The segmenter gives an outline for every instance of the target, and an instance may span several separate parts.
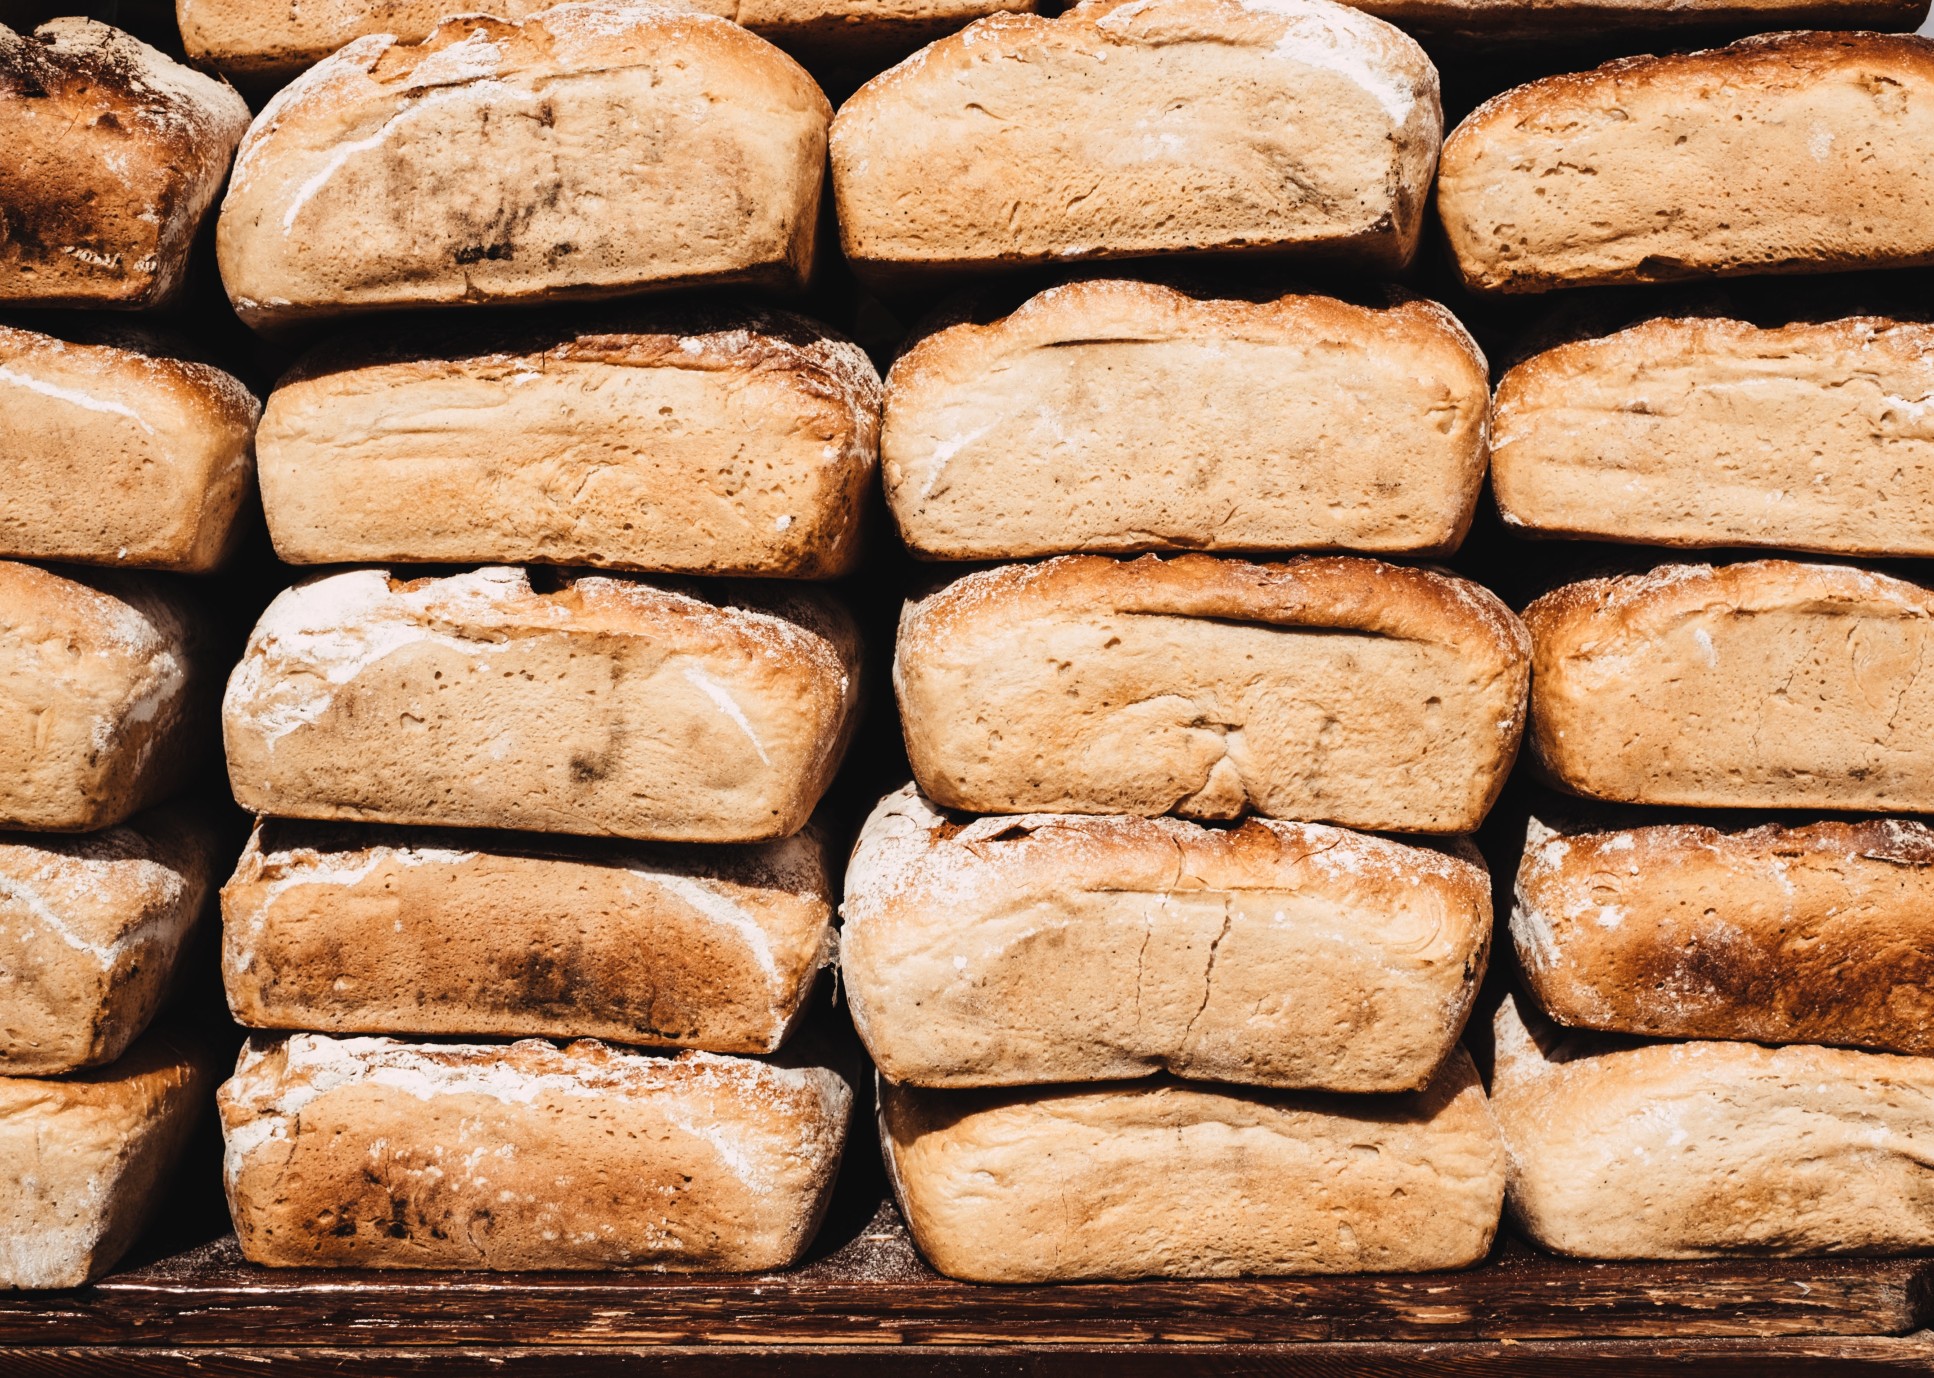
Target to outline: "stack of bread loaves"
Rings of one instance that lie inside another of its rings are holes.
[[[66,313],[33,329],[0,325],[0,786],[0,1242],[0,1288],[77,1286],[111,1267],[140,1229],[201,1114],[216,1078],[216,1049],[186,1028],[147,1030],[169,999],[214,881],[216,835],[206,812],[179,797],[212,755],[214,669],[206,618],[181,576],[212,570],[233,545],[251,472],[251,437],[260,406],[245,386],[164,333]],[[223,178],[248,114],[235,92],[104,24],[66,18],[27,35],[0,28],[0,302],[12,308],[148,308],[179,292],[189,245]]]
[[[1924,669],[1934,632],[1934,590],[1845,563],[1846,558],[1934,554],[1924,470],[1934,449],[1934,325],[1897,312],[1853,314],[1846,292],[1832,311],[1750,310],[1751,294],[1646,317],[1618,331],[1582,328],[1506,373],[1495,398],[1494,485],[1505,521],[1528,534],[1677,547],[1762,547],[1835,558],[1671,565],[1557,588],[1524,613],[1536,649],[1531,734],[1537,766],[1569,793],[1629,808],[1571,805],[1531,820],[1510,925],[1528,994],[1561,1031],[1515,1000],[1499,1012],[1494,1104],[1509,1147],[1512,1209],[1534,1240],[1593,1258],[1905,1251],[1934,1247],[1934,1210],[1923,1181],[1934,1124],[1934,831],[1902,815],[1934,811],[1934,681]],[[1690,55],[1636,60],[1527,85],[1484,106],[1446,141],[1438,204],[1463,276],[1482,292],[1934,263],[1934,43],[1910,37],[1802,32]]]
[[[409,1267],[763,1269],[797,1260],[824,1210],[847,1130],[852,1088],[811,1038],[787,1044],[830,951],[833,886],[813,812],[845,749],[856,709],[859,645],[851,617],[833,598],[798,582],[847,572],[876,458],[880,380],[858,347],[803,317],[721,303],[417,321],[319,345],[270,395],[258,440],[263,502],[276,552],[294,564],[374,562],[300,581],[268,607],[229,683],[222,716],[232,789],[262,821],[223,894],[225,981],[234,1015],[252,1029],[308,1031],[253,1038],[221,1095],[231,1210],[245,1255],[262,1263]],[[243,319],[271,327],[377,308],[548,302],[708,284],[796,285],[812,260],[830,109],[812,80],[787,55],[732,22],[696,12],[589,2],[506,20],[462,16],[420,38],[360,37],[286,86],[245,136],[217,234],[224,281]]]
[[[944,1273],[995,1281],[1428,1269],[1474,1263],[1490,1248],[1504,1188],[1502,1145],[1460,1034],[1484,968],[1491,926],[1488,877],[1466,834],[1494,802],[1518,747],[1529,669],[1524,629],[1500,601],[1462,578],[1333,550],[1416,556],[1449,552],[1464,538],[1482,477],[1488,404],[1485,360],[1446,310],[1392,290],[1356,301],[1277,288],[1219,289],[1138,267],[1075,277],[1016,303],[984,294],[942,311],[901,352],[887,377],[881,460],[888,503],[908,547],[925,560],[1002,560],[907,603],[899,628],[894,682],[915,783],[883,799],[861,831],[845,883],[842,971],[857,1026],[882,1076],[880,1122],[889,1173],[917,1244]],[[833,122],[832,154],[844,246],[861,273],[892,282],[1016,263],[1268,250],[1383,271],[1410,259],[1442,131],[1436,71],[1419,47],[1389,24],[1326,1],[1147,0],[980,21],[862,87]]]

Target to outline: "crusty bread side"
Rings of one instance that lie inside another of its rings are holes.
[[[1130,1079],[1167,1071],[1185,1079],[1352,1092],[1422,1089],[1452,1052],[1483,976],[1492,922],[1488,873],[1468,843],[1437,849],[1315,824],[1253,820],[1220,830],[1176,819],[1055,815],[950,820],[910,786],[885,798],[863,827],[846,877],[841,972],[854,1022],[876,1065],[889,1080],[944,1088]]]
[[[228,770],[237,801],[254,812],[288,817],[497,828],[680,841],[741,842],[786,837],[802,828],[838,766],[852,729],[859,690],[858,634],[844,608],[820,591],[762,584],[665,586],[612,576],[561,574],[554,592],[534,589],[526,569],[493,568],[406,582],[374,568],[316,577],[283,592],[263,614],[228,685],[223,711]]]
[[[270,396],[259,437],[264,508],[278,555],[298,565],[360,561],[554,563],[666,572],[826,578],[848,573],[859,556],[862,511],[877,459],[881,383],[859,346],[805,317],[757,309],[632,310],[483,333],[446,329],[326,346],[306,356]]]
[[[223,181],[250,116],[244,100],[226,84],[180,64],[125,32],[87,18],[62,16],[25,35],[0,25],[0,202],[0,302],[16,307],[146,308],[164,304],[178,294],[194,238]]]
[[[1567,286],[1934,264],[1934,169],[1923,154],[1934,138],[1934,40],[1908,35],[1815,32],[1762,35],[1709,51],[1614,61],[1591,71],[1547,77],[1497,96],[1467,117],[1444,143],[1436,202],[1458,269],[1472,291],[1532,292]]]
[[[1557,1252],[1604,1259],[1916,1253],[1934,1248],[1934,1189],[1927,1180],[1925,1143],[1934,1132],[1934,1059],[1804,1045],[1771,1048],[1744,1042],[1633,1043],[1597,1035],[1560,1035],[1508,998],[1497,1014],[1492,1104],[1509,1156],[1509,1212],[1534,1241]]]
[[[1934,684],[1920,673],[1934,630],[1934,593],[1906,580],[1841,566],[1765,560],[1723,566],[1665,565],[1643,575],[1587,580],[1547,593],[1523,613],[1534,648],[1530,739],[1538,762],[1554,782],[1575,793],[1616,802],[1714,807],[1934,810]]]
[[[0,434],[7,436],[7,481],[0,489],[0,556],[207,573],[217,566],[240,538],[242,505],[253,485],[252,438],[262,405],[239,379],[206,363],[174,356],[139,332],[114,332],[111,341],[81,343],[0,323]]]
[[[881,1086],[881,1132],[890,1178],[916,1244],[934,1267],[951,1276],[983,1282],[1059,1282],[1085,1279],[1427,1271],[1468,1266],[1487,1254],[1498,1223],[1504,1189],[1504,1149],[1471,1060],[1459,1049],[1426,1091],[1397,1097],[1354,1097],[1254,1092],[1161,1082],[1002,1092],[951,1092]]]
[[[1749,31],[1822,29],[1912,32],[1928,15],[1927,0],[1547,0],[1529,7],[1520,0],[1361,0],[1360,7],[1449,52],[1523,55],[1560,44],[1583,48],[1615,36],[1628,39],[1642,32],[1663,45],[1709,35],[1722,37]]]
[[[780,50],[724,19],[677,6],[589,0],[553,6],[514,23],[472,14],[446,18],[419,44],[379,33],[356,39],[299,77],[269,102],[243,139],[218,223],[217,251],[230,302],[245,321],[262,327],[371,309],[611,297],[657,288],[741,284],[790,289],[802,284],[812,258],[831,108],[808,74]]]
[[[166,1185],[208,1103],[219,1075],[217,1050],[205,1040],[177,1031],[148,1033],[111,1066],[56,1078],[0,1076],[0,1223],[0,1288],[54,1289],[81,1286],[114,1267],[165,1197]]]
[[[1530,535],[1578,537],[1672,546],[1765,546],[1843,554],[1917,556],[1934,555],[1934,328],[1934,325],[1860,316],[1766,328],[1726,318],[1664,317],[1541,352],[1505,373],[1496,392],[1491,478],[1504,522]]]
[[[1394,26],[1327,0],[1087,0],[1052,20],[1030,15],[995,14],[931,45],[869,82],[842,106],[831,131],[831,156],[843,248],[858,269],[878,275],[1181,252],[1236,253],[1300,251],[1387,271],[1411,259],[1443,129],[1437,72],[1421,48]]]
[[[555,837],[271,821],[259,826],[223,891],[223,977],[231,1011],[244,1026],[346,1033],[575,1037],[723,1052],[762,1053],[778,1049],[804,1009],[815,976],[831,955],[833,895],[824,841],[814,829],[765,846],[676,849]]]
[[[0,560],[0,828],[78,833],[111,826],[180,790],[199,766],[210,724],[204,719],[213,687],[206,626],[179,587],[132,573],[75,571],[63,576],[32,565]]]
[[[244,1256],[263,1265],[401,1268],[754,1271],[790,1266],[809,1245],[827,1204],[847,1132],[853,1093],[843,1076],[825,1065],[792,1066],[690,1051],[671,1057],[618,1050],[598,1043],[426,1044],[305,1034],[250,1040],[220,1095],[229,1204]]]
[[[1128,561],[1074,555],[973,573],[908,606],[902,614],[894,673],[909,758],[922,791],[941,806],[975,813],[1117,813],[1224,818],[1246,812],[1377,830],[1453,833],[1475,830],[1495,799],[1517,751],[1529,672],[1529,642],[1513,614],[1487,590],[1453,576],[1350,557],[1305,557],[1274,565],[1189,555]]]
[[[0,1076],[49,1076],[113,1062],[141,1034],[169,994],[180,958],[214,888],[216,837],[207,820],[184,809],[161,809],[121,826],[76,837],[0,833]]]
[[[1068,552],[1357,550],[1438,554],[1454,550],[1469,527],[1483,475],[1488,406],[1486,361],[1460,323],[1437,304],[1401,295],[1373,307],[1304,292],[1240,298],[1128,278],[1088,277],[1047,289],[999,320],[949,323],[916,340],[891,367],[882,433],[882,477],[900,533],[917,556],[946,559],[1021,558]]]

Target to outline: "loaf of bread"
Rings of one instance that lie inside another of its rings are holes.
[[[259,437],[263,500],[277,552],[286,561],[543,562],[680,572],[820,578],[847,573],[858,556],[861,508],[876,464],[881,384],[860,347],[802,317],[764,311],[631,312],[480,334],[456,329],[328,346],[305,358],[271,395]]]
[[[1735,319],[1667,317],[1543,352],[1507,372],[1497,390],[1492,456],[1493,488],[1505,523],[1532,533],[1675,546],[1760,546],[1866,555],[1934,556],[1934,325],[1860,316],[1765,329]]]
[[[1233,830],[1162,818],[1054,814],[950,820],[910,787],[887,797],[866,822],[847,872],[841,944],[843,982],[855,1023],[878,1069],[892,1081],[939,1087],[979,1087],[1136,1078],[1166,1071],[1182,1078],[1350,1092],[1420,1090],[1452,1052],[1482,978],[1491,928],[1489,878],[1474,848],[1418,846],[1321,825],[1252,820]]]
[[[593,1037],[625,1043],[759,1054],[777,1049],[802,1011],[818,969],[830,959],[833,898],[824,843],[814,829],[766,846],[675,850],[572,839],[271,821],[260,826],[223,891],[223,975],[231,1011],[244,1026],[336,1032]]]
[[[116,824],[181,789],[197,768],[213,721],[203,721],[212,687],[206,627],[178,586],[120,572],[58,574],[27,564],[0,560],[0,828],[64,832],[96,830]]]
[[[894,677],[912,770],[924,794],[943,807],[978,813],[1072,812],[1230,818],[1245,812],[1379,830],[1443,833],[1471,832],[1487,814],[1515,757],[1523,724],[1530,647],[1522,626],[1488,590],[1453,576],[1350,557],[1309,557],[1268,565],[1189,554],[1169,560],[1070,556],[972,573],[904,609],[900,625]]]
[[[1602,1259],[1907,1253],[1934,1250],[1934,1198],[1927,1181],[1927,1144],[1934,1135],[1934,1059],[1804,1045],[1771,1048],[1744,1042],[1639,1043],[1592,1034],[1560,1034],[1507,999],[1497,1015],[1492,1103],[1509,1158],[1511,1214],[1533,1241],[1557,1252]]]
[[[187,51],[194,61],[251,84],[280,85],[356,38],[384,32],[413,45],[429,35],[439,21],[456,10],[445,0],[305,0],[297,6],[279,5],[266,0],[174,0],[177,19]],[[730,19],[805,58],[834,60],[906,51],[985,14],[1002,10],[1033,8],[1034,0],[683,0],[687,7]],[[502,20],[519,21],[552,5],[557,0],[493,0],[489,12]]]
[[[1573,793],[1617,802],[1719,807],[1934,811],[1934,680],[1922,680],[1921,667],[1934,640],[1934,592],[1898,578],[1841,566],[1765,560],[1723,566],[1665,565],[1643,575],[1587,580],[1560,588],[1532,603],[1523,616],[1534,646],[1531,738],[1538,762],[1553,781]]]
[[[0,26],[0,205],[0,302],[12,306],[154,307],[174,297],[181,283],[195,235],[229,169],[230,160],[250,120],[247,105],[227,84],[184,66],[128,34],[85,17],[54,18],[28,35]]]
[[[118,330],[87,343],[0,324],[0,433],[6,436],[7,481],[0,489],[0,556],[205,572],[219,565],[241,531],[238,515],[252,481],[252,436],[262,407],[238,378],[204,363],[171,355],[158,340]]]
[[[1759,35],[1716,50],[1614,61],[1589,72],[1551,76],[1501,94],[1475,110],[1444,143],[1436,204],[1465,285],[1476,291],[1533,292],[1559,287],[1779,272],[1812,272],[1934,263],[1934,168],[1924,154],[1934,139],[1934,41],[1910,35],[1805,32]]]
[[[1654,43],[1679,44],[1692,35],[1807,29],[1912,31],[1928,16],[1928,0],[1678,0],[1668,5],[1652,0],[1544,0],[1532,5],[1519,0],[1363,0],[1361,7],[1448,51],[1535,55],[1549,66],[1551,49],[1557,45],[1575,47],[1644,34]]]
[[[1226,254],[1293,251],[1387,271],[1412,258],[1442,134],[1438,74],[1421,48],[1397,28],[1328,0],[1086,0],[1053,20],[1026,14],[995,14],[931,45],[869,82],[841,107],[831,134],[832,167],[844,253],[861,271],[889,277],[986,266],[1197,252]]]
[[[220,1093],[228,1199],[242,1252],[258,1265],[398,1268],[755,1271],[788,1266],[808,1247],[825,1209],[846,1137],[853,1093],[843,1075],[823,1065],[790,1066],[688,1050],[673,1057],[624,1051],[585,1039],[562,1048],[534,1039],[499,1045],[404,1042],[305,1034],[252,1039]]]
[[[496,567],[404,582],[375,568],[322,576],[287,589],[265,610],[229,683],[223,713],[229,777],[238,803],[260,815],[499,828],[684,841],[758,841],[790,835],[803,827],[845,752],[859,689],[857,632],[844,608],[817,592],[756,585],[671,587],[608,576],[561,574],[553,591],[534,590],[526,570]]]
[[[109,1063],[120,1056],[149,1023],[171,989],[177,963],[215,885],[215,835],[207,822],[183,810],[159,810],[105,831],[77,837],[0,833],[0,1076],[46,1076]]]
[[[164,1197],[168,1178],[189,1142],[220,1074],[213,1049],[197,1039],[159,1031],[150,1033],[110,1067],[58,1078],[0,1077],[0,1241],[0,1288],[52,1289],[78,1287],[112,1268],[134,1241]]]
[[[1919,822],[1895,819],[1725,826],[1688,822],[1621,827],[1568,819],[1558,826],[1532,818],[1518,875],[1510,927],[1524,978],[1545,1012],[1565,1025],[1622,1033],[1780,1043],[1843,1044],[1918,1055],[1934,1054],[1934,831]]]
[[[936,1091],[881,1085],[881,1129],[889,1176],[916,1244],[934,1267],[950,1276],[982,1282],[1053,1282],[1114,1278],[1427,1271],[1468,1266],[1487,1254],[1499,1220],[1505,1182],[1503,1146],[1470,1057],[1458,1049],[1426,1091],[1372,1098],[1214,1088],[1165,1081],[1029,1091]]]
[[[1016,558],[1076,551],[1355,549],[1443,554],[1457,547],[1470,523],[1483,475],[1488,393],[1487,363],[1461,324],[1435,303],[1403,297],[1378,307],[1308,294],[1219,295],[1105,276],[1052,287],[1003,318],[952,322],[921,337],[893,364],[881,449],[887,498],[905,541],[916,554],[941,559]]]
[[[727,20],[683,8],[593,0],[554,6],[514,23],[473,14],[446,18],[418,45],[380,33],[357,39],[300,76],[267,105],[242,142],[218,224],[217,253],[230,300],[244,320],[258,326],[366,309],[612,296],[653,288],[731,283],[787,288],[803,281],[812,257],[831,107],[808,75],[787,55]]]

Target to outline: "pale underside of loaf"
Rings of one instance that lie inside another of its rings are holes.
[[[1387,270],[1414,254],[1422,207],[1442,132],[1437,75],[1422,51],[1399,31],[1356,11],[1314,0],[1245,7],[1230,0],[1145,0],[1081,5],[1052,21],[1029,15],[995,15],[929,47],[872,81],[842,107],[831,137],[844,252],[859,268],[884,274],[1177,252],[1316,252]]]
[[[909,787],[885,798],[868,821],[848,869],[841,952],[843,982],[857,1028],[883,1075],[912,1085],[966,1087],[1125,1079],[1166,1071],[1187,1079],[1358,1092],[1419,1090],[1451,1053],[1482,977],[1490,928],[1488,880],[1474,852],[1449,853],[1318,825],[1253,821],[1231,832],[1176,820],[1046,814],[951,821]]]
[[[1503,1149],[1473,1065],[1460,1050],[1426,1092],[1389,1099],[1246,1093],[1163,1083],[990,1094],[881,1087],[881,1123],[891,1180],[917,1245],[939,1271],[973,1281],[1036,1282],[1153,1276],[1189,1277],[1381,1271],[1408,1272],[1468,1266],[1489,1251],[1505,1190]]]
[[[1195,296],[1156,283],[1098,277],[1054,287],[994,323],[949,325],[917,341],[891,369],[882,438],[882,479],[902,536],[917,555],[946,559],[1019,558],[1073,551],[1342,549],[1440,554],[1456,547],[1468,527],[1482,478],[1487,386],[1483,356],[1448,313],[1430,303],[1409,300],[1379,309],[1300,294],[1259,301]]]
[[[852,1090],[834,1070],[688,1052],[673,1058],[618,1051],[596,1043],[432,1044],[297,1034],[251,1041],[221,1092],[228,1197],[242,1248],[251,1261],[276,1266],[359,1266],[504,1270],[544,1269],[759,1270],[790,1265],[808,1245],[823,1213],[846,1135]]]
[[[258,830],[224,891],[223,973],[232,1012],[245,1026],[338,1032],[592,1037],[633,1044],[761,1054],[777,1049],[801,1014],[815,976],[830,955],[832,903],[824,842],[814,831],[762,847],[716,847],[697,852],[502,834],[275,823]]]
[[[1783,1043],[1841,1044],[1923,1055],[1934,1051],[1934,998],[1929,995],[1930,893],[1934,891],[1934,833],[1918,822],[1896,819],[1718,828],[1690,822],[1556,829],[1533,817],[1517,877],[1511,929],[1524,979],[1546,1013],[1566,1025],[1620,1033]]]
[[[1541,1022],[1529,1029],[1510,999],[1497,1017],[1497,1060],[1492,1103],[1510,1157],[1510,1213],[1537,1243],[1560,1252],[1607,1259],[1909,1253],[1934,1248],[1934,1191],[1926,1171],[1927,1143],[1934,1130],[1934,1060],[1800,1045],[1776,1048],[1736,1042],[1626,1044],[1588,1036],[1557,1037]]]
[[[1664,318],[1539,354],[1507,373],[1498,388],[1492,445],[1492,482],[1506,523],[1529,534],[1683,546],[1765,546],[1848,554],[1916,556],[1934,554],[1934,493],[1926,481],[1934,454],[1934,328],[1874,316],[1762,329],[1737,320]]]
[[[1536,647],[1531,736],[1542,768],[1573,793],[1619,802],[1721,807],[1927,810],[1934,801],[1934,681],[1925,670],[1934,629],[1934,596],[1911,582],[1844,567],[1761,561],[1729,566],[1664,566],[1647,575],[1572,584],[1534,603],[1524,614]]]
[[[1465,283],[1477,291],[1534,292],[1559,287],[1763,273],[1909,266],[1934,262],[1934,172],[1921,152],[1934,137],[1934,43],[1915,36],[1799,33],[1764,36],[1708,52],[1621,60],[1591,72],[1547,78],[1499,96],[1473,113],[1444,143],[1437,206]]]

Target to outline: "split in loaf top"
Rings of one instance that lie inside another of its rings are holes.
[[[242,142],[217,229],[222,277],[238,315],[259,326],[370,309],[614,296],[655,288],[735,283],[784,288],[802,283],[812,257],[831,107],[809,76],[781,51],[727,20],[683,8],[594,0],[555,6],[513,23],[474,14],[445,19],[418,45],[380,34],[356,39],[294,81],[266,106]]]
[[[1498,96],[1475,110],[1445,141],[1437,191],[1437,208],[1466,286],[1478,291],[1535,292],[1559,287],[1778,272],[1811,272],[1934,264],[1934,167],[1924,154],[1934,143],[1934,41],[1910,35],[1806,32],[1758,36],[1710,51],[1619,60],[1587,72],[1547,77]]]
[[[1032,15],[993,15],[931,45],[868,83],[842,106],[831,131],[832,166],[844,253],[864,275],[926,274],[977,267],[1174,253],[1302,252],[1386,271],[1413,256],[1443,127],[1437,71],[1413,40],[1386,23],[1328,0],[1087,0],[1052,20]]]
[[[1303,557],[1275,565],[1187,554],[1173,559],[1069,556],[973,573],[904,608],[893,671],[909,758],[922,792],[941,806],[976,813],[1079,812],[1229,818],[1245,812],[1376,830],[1453,833],[1473,831],[1488,812],[1515,757],[1523,722],[1531,647],[1518,620],[1488,590],[1453,576],[1353,557]]]
[[[914,554],[939,559],[1021,558],[1069,552],[1353,550],[1441,555],[1456,548],[1468,528],[1482,483],[1489,398],[1486,361],[1460,323],[1437,304],[1398,294],[1371,306],[1299,291],[1240,293],[1121,277],[1086,277],[1044,290],[1004,317],[945,321],[913,342],[890,369],[882,434],[882,472],[889,507]]]

